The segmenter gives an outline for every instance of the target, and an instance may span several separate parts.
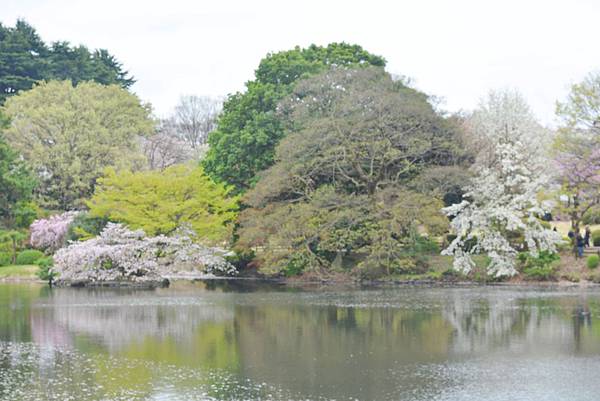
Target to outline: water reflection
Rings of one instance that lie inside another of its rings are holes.
[[[441,289],[411,288],[389,290],[287,291],[281,288],[235,288],[236,283],[183,284],[154,291],[63,289],[48,290],[38,286],[0,285],[0,399],[152,400],[263,399],[458,400],[478,394],[472,399],[559,399],[570,388],[570,399],[587,399],[600,391],[594,372],[600,368],[600,292],[592,290],[555,291],[497,288]],[[587,379],[585,389],[575,386]]]

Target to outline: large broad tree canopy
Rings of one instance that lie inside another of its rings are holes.
[[[139,138],[152,132],[154,127],[149,108],[142,105],[137,97],[116,85],[106,86],[91,82],[82,83],[74,87],[70,81],[53,81],[46,83],[41,83],[31,90],[23,92],[7,100],[3,110],[11,120],[11,125],[4,132],[7,142],[25,159],[38,175],[40,202],[44,207],[68,210],[82,206],[83,200],[91,196],[96,180],[106,167],[137,169],[145,166],[145,159],[139,148]]]
[[[300,82],[292,93],[280,106],[280,117],[292,135],[284,139],[277,148],[276,165],[259,175],[261,179],[252,193],[247,198],[251,204],[257,204],[257,195],[266,194],[259,204],[272,199],[300,198],[322,185],[335,185],[346,192],[371,195],[384,188],[409,181],[421,172],[427,166],[454,164],[458,159],[460,151],[455,140],[455,127],[436,113],[428,102],[426,95],[395,81],[381,68],[350,69],[337,68],[310,79]]]
[[[106,50],[102,49],[90,51],[86,46],[72,46],[67,42],[56,42],[48,46],[43,41],[32,26],[22,20],[18,20],[15,27],[7,27],[0,24],[0,105],[9,97],[21,91],[31,89],[36,82],[42,80],[71,80],[73,84],[91,80],[107,85],[115,84],[128,89],[135,81],[122,67],[121,63]]]
[[[246,91],[231,95],[224,104],[222,113],[218,121],[218,128],[210,134],[208,140],[210,147],[208,153],[203,162],[204,169],[213,179],[234,186],[238,192],[248,190],[256,181],[256,173],[271,166],[274,160],[274,150],[285,132],[276,114],[276,110],[278,102],[290,93],[296,80],[322,72],[333,66],[357,67],[362,66],[385,66],[385,60],[381,57],[369,53],[359,46],[342,43],[333,43],[325,47],[313,45],[307,48],[301,48],[270,54],[262,60],[255,73],[255,79],[246,84]]]
[[[338,67],[298,83],[293,91],[280,105],[278,115],[288,133],[277,147],[274,166],[260,173],[257,185],[243,199],[252,207],[244,211],[240,219],[240,245],[257,250],[257,262],[270,272],[337,266],[353,266],[370,271],[381,269],[400,272],[415,268],[411,253],[419,243],[419,228],[425,228],[431,234],[442,233],[448,223],[441,213],[442,202],[429,194],[411,190],[412,181],[431,167],[454,165],[461,160],[461,151],[457,146],[455,126],[435,112],[425,95],[394,80],[380,67],[352,69]]]

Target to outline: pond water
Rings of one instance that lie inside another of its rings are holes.
[[[294,290],[228,282],[176,283],[170,288],[151,290],[79,289],[51,289],[38,285],[0,284],[0,400],[170,400],[489,400],[599,400],[600,389],[600,289],[549,290],[526,288],[427,288]]]

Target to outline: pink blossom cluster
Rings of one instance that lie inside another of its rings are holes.
[[[586,154],[586,152],[562,152],[555,158],[560,172],[563,178],[573,185],[577,185],[583,183],[595,184],[600,185],[600,148],[597,148]]]
[[[69,226],[73,221],[75,217],[80,213],[76,211],[72,211],[52,216],[46,219],[39,219],[34,221],[30,227],[30,243],[33,248],[44,250],[54,251],[65,245]]]

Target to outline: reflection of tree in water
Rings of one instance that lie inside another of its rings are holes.
[[[307,395],[340,398],[381,399],[385,393],[401,387],[406,390],[421,391],[424,384],[416,376],[407,374],[418,364],[444,360],[451,337],[452,327],[448,325],[438,313],[388,308],[364,308],[304,305],[279,306],[275,305],[249,306],[240,305],[235,308],[236,335],[238,340],[242,373],[256,381],[270,382],[294,392]]]
[[[183,366],[236,370],[238,365],[237,352],[234,335],[233,317],[231,309],[204,301],[199,297],[184,300],[174,297],[161,297],[152,292],[134,292],[127,294],[105,290],[95,291],[61,289],[56,291],[33,311],[31,321],[34,340],[41,345],[62,347],[72,345],[84,352],[107,353],[117,356]]]
[[[123,389],[148,394],[161,385],[168,385],[175,374],[184,376],[173,391],[181,392],[224,385],[213,393],[217,399],[252,399],[238,383],[265,383],[301,399],[329,398],[344,399],[432,399],[461,378],[440,374],[435,369],[475,357],[495,359],[502,353],[517,353],[525,358],[561,354],[600,354],[600,326],[594,320],[600,313],[600,304],[594,294],[589,302],[582,294],[507,291],[495,289],[402,289],[395,291],[302,292],[238,292],[200,291],[194,287],[187,292],[177,289],[153,291],[70,290],[58,289],[36,301],[24,293],[22,301],[26,326],[19,329],[25,341],[33,340],[41,346],[33,370],[53,378],[81,375],[81,379],[115,394]],[[13,352],[0,361],[0,369],[11,369],[11,361],[30,359]],[[19,334],[13,331],[5,334],[12,336]],[[66,357],[60,348],[69,350]],[[205,372],[216,373],[209,378]]]
[[[130,392],[152,393],[152,388],[172,385],[175,379],[180,383],[174,391],[187,391],[195,387],[206,388],[209,393],[222,394],[233,391],[222,379],[235,373],[239,365],[237,348],[235,339],[232,309],[205,301],[196,293],[194,297],[161,296],[155,292],[70,289],[56,289],[50,297],[40,302],[32,312],[31,326],[34,340],[42,346],[36,356],[45,367],[43,360],[49,360],[51,369],[42,369],[39,373],[56,371],[69,377],[70,363],[63,363],[65,348],[72,348],[75,356],[84,353],[89,372],[93,372],[94,386],[98,386],[109,393]],[[184,369],[176,374],[183,376],[175,378],[164,375],[164,369]]]
[[[473,297],[455,291],[446,301],[442,311],[444,317],[454,328],[452,347],[453,353],[458,355],[474,352],[488,353],[496,350],[504,352],[557,353],[557,346],[564,352],[579,350],[583,343],[587,344],[586,348],[589,352],[600,353],[600,345],[597,340],[600,335],[593,335],[590,329],[587,334],[582,335],[582,327],[592,328],[592,315],[585,299],[578,296],[546,297],[521,297],[514,293],[491,292]],[[600,334],[600,328],[596,330]]]
[[[192,336],[196,327],[205,322],[220,322],[233,319],[231,312],[226,308],[203,303],[199,300],[194,303],[187,302],[181,304],[157,297],[147,296],[141,292],[124,295],[110,291],[93,291],[61,289],[53,292],[52,296],[47,299],[43,308],[36,308],[34,320],[62,327],[72,334],[82,334],[93,337],[95,342],[111,351],[117,351],[134,342],[139,342],[149,337],[159,340],[173,338],[179,341],[188,341]]]
[[[2,284],[0,287],[0,340],[7,341],[11,340],[18,341],[31,341],[30,316],[33,302],[40,297],[43,297],[48,291],[46,286],[34,284]]]

